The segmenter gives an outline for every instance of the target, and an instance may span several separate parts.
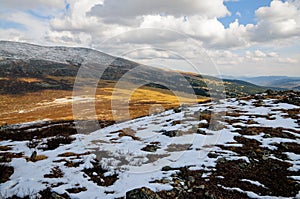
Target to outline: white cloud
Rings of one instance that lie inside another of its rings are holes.
[[[298,63],[298,60],[296,59],[291,58],[287,57],[288,58],[280,58],[282,57],[278,58],[278,61],[281,63]]]
[[[256,16],[258,17],[258,23],[249,33],[251,40],[255,42],[263,42],[294,37],[299,37],[300,33],[300,9],[296,2],[284,2],[275,0],[271,2],[270,7],[263,7],[259,8],[256,12]]]
[[[4,16],[0,16],[5,20],[9,20],[16,23],[21,25],[23,27],[22,30],[10,29],[5,30],[6,34],[9,34],[5,37],[8,37],[11,33],[15,39],[15,40],[20,41],[25,41],[35,43],[43,43],[45,35],[49,29],[48,23],[40,20],[25,12],[14,12],[12,13]]]
[[[230,13],[224,5],[222,0],[198,1],[200,0],[163,0],[165,1],[157,0],[153,0],[145,2],[138,0],[104,0],[103,4],[100,4],[93,7],[91,11],[91,14],[99,17],[105,19],[103,20],[109,23],[119,23],[122,19],[127,18],[132,18],[134,19],[139,16],[148,15],[171,15],[176,17],[198,15],[205,16],[210,18],[215,17],[221,17],[229,14]]]
[[[94,29],[97,29],[98,24],[99,25],[98,21],[96,17],[91,17],[87,16],[87,12],[89,12],[92,6],[94,6],[98,1],[92,0],[88,0],[84,1],[74,0],[70,5],[69,12],[67,15],[59,16],[55,18],[50,21],[51,28],[52,28],[56,31],[79,31],[88,32]]]
[[[237,19],[226,29],[221,22],[217,20],[218,17],[230,14],[221,0],[205,2],[193,0],[188,3],[183,7],[184,2],[177,0],[172,2],[155,0],[150,2],[145,3],[138,0],[129,0],[119,1],[115,0],[105,1],[90,0],[86,1],[79,1],[77,0],[71,3],[70,14],[51,20],[51,28],[58,33],[66,31],[76,34],[83,32],[91,35],[92,40],[100,41],[98,39],[108,37],[126,32],[136,28],[158,28],[169,29],[184,33],[203,42],[204,46],[210,48],[224,48],[222,49],[248,47],[256,43],[263,43],[271,40],[288,39],[291,37],[299,35],[297,31],[300,23],[297,22],[299,14],[299,10],[293,3],[273,1],[269,7],[263,7],[257,10],[258,24],[241,25]],[[152,39],[149,33],[143,36],[137,34],[135,38],[129,35],[127,36],[131,37],[123,40],[126,41],[141,43],[157,42],[155,34]],[[177,38],[168,35],[163,42],[167,43]],[[290,14],[286,15],[287,11]]]
[[[257,63],[258,62],[262,64],[263,63],[280,63],[293,64],[298,63],[298,59],[284,56],[285,55],[279,55],[278,53],[274,52],[264,52],[260,50],[256,50],[252,52],[248,50],[248,51],[245,52],[245,60],[248,60],[249,64],[251,62]]]
[[[134,59],[154,59],[158,58],[165,59],[178,59],[178,57],[177,57],[171,53],[163,50],[148,48],[150,49],[141,49],[130,52],[126,55],[128,57]]]
[[[51,0],[49,1],[41,0],[2,0],[0,2],[0,6],[1,8],[16,9],[20,10],[29,9],[41,8],[45,7],[50,8],[64,8],[65,4],[66,3],[62,0]]]
[[[263,52],[259,50],[255,50],[257,51],[254,51],[255,56],[258,57],[266,57],[266,54]]]
[[[236,65],[240,64],[244,62],[244,57],[241,56],[228,50],[211,50],[213,51],[208,51],[208,55],[213,59],[216,64],[221,65]]]
[[[274,52],[269,52],[267,55],[270,57],[279,57],[278,53]]]
[[[216,17],[223,16],[230,13],[223,4],[222,0],[216,0],[207,2],[195,1],[186,1],[172,0],[172,2],[155,0],[147,3],[136,0],[130,0],[118,1],[114,0],[101,2],[93,0],[87,1],[75,1],[71,6],[69,15],[68,15],[51,20],[51,28],[57,32],[62,31],[77,32],[79,31],[91,34],[94,39],[109,37],[137,28],[158,28],[169,29],[181,32],[205,41],[207,44],[212,45],[219,42],[218,40],[222,40],[222,35],[225,31],[224,26],[218,21]],[[143,39],[141,35],[135,37],[129,35],[128,41],[140,43],[144,42],[149,43],[157,41],[155,37],[151,38],[146,34]],[[165,37],[165,43],[177,38]]]
[[[24,33],[18,30],[14,29],[5,29],[0,31],[0,36],[1,40],[16,41],[25,41],[27,40],[23,40],[24,34]]]

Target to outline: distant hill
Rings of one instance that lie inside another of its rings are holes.
[[[72,90],[77,73],[80,67],[87,64],[86,78],[96,78],[97,69],[106,68],[100,80],[114,81],[118,81],[126,75],[126,81],[140,85],[147,85],[151,87],[167,88],[170,90],[187,91],[186,79],[197,95],[204,96],[211,96],[210,90],[207,85],[211,88],[216,88],[223,84],[225,88],[224,94],[230,97],[241,96],[263,92],[266,88],[242,81],[230,80],[226,79],[222,80],[214,77],[197,75],[185,73],[180,74],[171,71],[167,71],[149,66],[141,65],[135,62],[113,56],[91,49],[85,48],[55,47],[48,47],[16,42],[0,41],[0,94],[17,94],[48,89],[53,89]],[[25,81],[21,78],[35,78],[39,81]]]
[[[260,86],[269,87],[275,87],[279,88],[288,89],[299,90],[300,88],[300,77],[296,77],[280,76],[261,76],[257,77],[237,77],[238,79],[252,83]]]

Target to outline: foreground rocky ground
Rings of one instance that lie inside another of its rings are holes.
[[[300,198],[300,148],[299,144],[300,102],[300,94],[296,92],[277,92],[269,91],[268,93],[236,99],[235,98],[188,107],[184,106],[155,115],[140,118],[119,124],[103,123],[103,128],[92,133],[86,134],[78,134],[72,122],[44,122],[2,127],[1,131],[0,154],[1,169],[0,190],[1,198],[184,198]]]

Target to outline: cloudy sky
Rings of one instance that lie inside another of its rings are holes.
[[[219,73],[223,75],[239,75],[246,76],[269,75],[279,75],[300,76],[300,0],[288,0],[284,1],[276,0],[211,0],[207,1],[195,0],[153,0],[149,1],[133,0],[53,0],[49,1],[39,0],[0,0],[0,40],[7,40],[27,42],[44,45],[57,45],[90,47],[115,55],[127,57],[142,63],[175,69],[191,71],[191,66],[200,68],[201,73],[212,74]],[[211,59],[217,69],[213,70],[211,65],[207,63],[207,58]]]

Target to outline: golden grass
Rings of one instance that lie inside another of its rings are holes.
[[[33,159],[29,158],[30,157],[25,157],[25,158],[27,162],[30,161],[35,162],[43,160],[49,158],[47,156],[43,155],[35,155],[37,156]]]
[[[36,82],[40,82],[43,80],[36,78],[16,78],[21,81],[31,83]]]
[[[121,121],[135,118],[159,112],[176,107],[182,103],[189,104],[208,101],[209,98],[200,97],[198,98],[192,98],[183,94],[178,94],[181,96],[176,96],[173,92],[163,89],[156,88],[142,87],[132,91],[125,88],[115,88],[115,82],[109,81],[101,81],[96,91],[96,95],[92,96],[85,92],[86,87],[80,92],[82,99],[78,105],[80,108],[79,114],[73,114],[72,105],[72,91],[60,90],[45,90],[38,92],[34,92],[21,95],[0,95],[0,125],[21,123],[45,119],[53,120],[92,119],[116,121]],[[95,98],[95,105],[88,100]],[[96,111],[96,115],[92,115],[93,111]]]
[[[0,77],[0,80],[9,80],[9,78],[7,77]]]
[[[58,157],[66,157],[77,156],[78,157],[79,156],[91,154],[88,152],[87,152],[80,154],[72,152],[64,152],[66,153],[59,154]]]
[[[29,93],[22,95],[0,95],[0,125],[7,124],[13,124],[32,121],[39,120],[47,118],[55,120],[57,119],[68,118],[72,114],[71,108],[71,104],[66,106],[53,105],[49,106],[42,103],[50,102],[58,98],[62,98],[66,96],[72,95],[72,91],[45,90],[45,91]]]

